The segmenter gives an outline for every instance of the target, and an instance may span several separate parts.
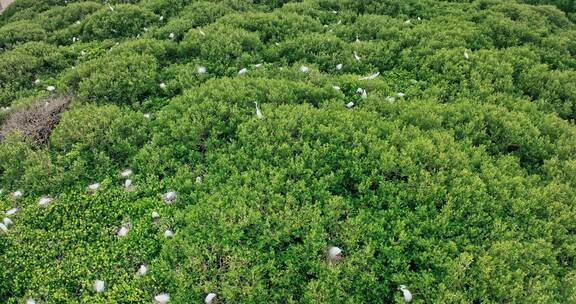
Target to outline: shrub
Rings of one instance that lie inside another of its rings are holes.
[[[34,83],[36,79],[45,79],[58,73],[69,64],[66,54],[63,50],[55,46],[41,42],[31,42],[18,46],[11,50],[0,54],[0,105],[9,105],[12,101],[26,93],[25,89],[30,89],[34,87]],[[45,83],[41,82],[42,87]]]
[[[108,55],[103,58],[90,61],[77,67],[75,77],[72,81],[72,86],[77,86],[80,97],[86,100],[100,102],[110,102],[120,104],[134,104],[140,102],[146,97],[156,91],[158,86],[156,79],[157,62],[155,58],[149,55],[130,54],[122,53],[118,55]],[[109,72],[114,70],[114,74]]]
[[[102,5],[96,2],[86,1],[88,2],[71,3],[65,6],[57,6],[40,14],[37,18],[45,29],[48,31],[52,31],[66,27],[71,25],[85,17],[97,11]]]
[[[153,23],[157,16],[153,13],[141,7],[129,4],[120,4],[113,7],[113,11],[107,6],[102,8],[95,13],[89,16],[83,26],[82,37],[87,40],[97,40],[109,38],[131,37],[143,32],[143,28]]]
[[[40,41],[45,40],[47,36],[46,32],[39,24],[26,21],[18,22],[11,23],[0,28],[0,48],[11,48],[18,44],[19,44],[31,41]]]
[[[262,49],[262,45],[257,35],[241,29],[236,29],[225,26],[212,26],[205,29],[206,36],[201,35],[197,30],[193,29],[187,33],[182,44],[185,53],[185,57],[199,58],[203,61],[207,62],[206,66],[211,73],[222,75],[229,66],[243,66],[249,63],[258,61],[257,53]]]
[[[2,139],[0,143],[0,181],[4,187],[8,187],[12,189],[26,189],[25,191],[42,193],[53,186],[54,177],[58,172],[58,168],[52,164],[48,151],[33,144],[32,140],[16,130],[12,130],[14,131],[2,134]]]
[[[141,114],[112,105],[103,106],[87,105],[74,108],[64,113],[60,122],[53,131],[50,141],[51,148],[56,154],[57,163],[66,170],[66,175],[62,178],[68,183],[80,180],[90,180],[110,174],[129,164],[130,159],[146,141],[148,137],[145,119]]]

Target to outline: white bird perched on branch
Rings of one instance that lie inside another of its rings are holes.
[[[362,88],[358,88],[356,92],[357,94],[361,96],[362,100],[363,99],[367,98],[367,94],[366,90]]]
[[[341,260],[342,258],[342,249],[338,247],[332,246],[333,247],[329,247],[327,253],[329,262],[334,263],[335,263]]]
[[[0,224],[0,231],[7,232],[8,232],[8,228],[5,224],[1,223]]]
[[[126,178],[132,175],[133,173],[134,172],[130,169],[126,169],[121,172],[120,173],[120,177],[125,178]]]
[[[111,5],[111,4],[108,3],[108,6],[111,11],[114,11],[114,9]]]
[[[164,16],[163,15],[159,17],[159,21],[163,21],[164,20]]]
[[[175,34],[171,32],[169,35],[170,40],[171,39],[174,39],[175,38]]]
[[[349,109],[353,108],[355,106],[354,102],[350,102],[346,104],[346,107]]]
[[[248,72],[248,69],[247,68],[243,68],[237,73],[240,75],[242,75]]]
[[[335,90],[340,91],[341,90],[340,86],[334,85],[331,87]]]
[[[365,77],[360,78],[359,80],[372,80],[379,76],[380,74],[380,72],[377,72],[375,73]]]
[[[465,60],[468,60],[469,59],[469,55],[467,51],[468,50],[464,50],[464,51],[463,55]]]
[[[138,276],[144,276],[146,274],[147,270],[147,266],[145,264],[141,264],[136,274]]]
[[[343,64],[339,63],[341,64],[337,64],[336,67],[337,70],[341,70],[343,66]]]
[[[39,83],[41,82],[40,79],[36,79],[34,82],[35,85],[41,84]]]
[[[3,224],[7,227],[13,224],[13,221],[9,218],[5,218],[7,217],[3,218]]]
[[[97,190],[100,186],[100,184],[98,183],[92,183],[94,184],[90,184],[88,187],[88,190],[93,192]]]
[[[56,86],[49,85],[51,86],[47,86],[46,89],[48,92],[54,92],[56,88],[54,87]]]
[[[125,190],[130,191],[134,190],[134,186],[132,184],[132,180],[130,179],[126,179],[124,183],[124,186]]]
[[[256,111],[256,115],[258,119],[263,119],[264,117],[259,107],[257,102],[255,100],[254,104],[255,102]]]
[[[405,95],[406,94],[402,92],[398,92],[397,94],[396,92],[396,96],[400,97],[404,97]]]
[[[121,238],[126,236],[128,234],[131,224],[128,222],[124,222],[120,228],[119,228],[117,232],[117,236]]]
[[[354,56],[355,60],[360,61],[361,59],[362,58],[358,55],[357,51],[354,51]]]
[[[36,301],[32,298],[28,298],[25,303],[28,304],[36,304]]]
[[[156,221],[160,218],[160,214],[158,212],[154,211],[152,213],[152,218],[155,222]]]
[[[154,298],[155,303],[158,304],[165,304],[169,302],[170,298],[169,294],[165,293],[163,293],[156,295]]]
[[[204,302],[206,303],[204,304],[212,304],[215,298],[216,298],[216,294],[214,293],[209,293],[205,298]]]
[[[150,113],[144,113],[143,116],[148,119],[151,117]]]
[[[10,209],[6,211],[6,215],[11,216],[9,215],[14,215],[18,210],[18,208],[13,208],[11,209]]]
[[[408,303],[409,302],[413,299],[411,292],[409,291],[405,285],[400,285],[400,288],[398,288],[402,291],[403,295],[404,301]]]
[[[95,280],[94,284],[94,288],[96,292],[101,293],[104,291],[105,287],[105,282],[101,280]]]
[[[206,36],[205,32],[203,30],[199,30],[200,35],[205,36]]]
[[[301,65],[299,69],[299,71],[303,73],[307,73],[309,70],[309,68],[307,66],[303,65]]]
[[[173,231],[169,228],[165,230],[164,235],[167,238],[169,238],[173,236],[174,235]]]
[[[14,192],[13,191],[11,195],[13,199],[16,199],[22,196],[23,194],[24,193],[20,190],[18,190]]]
[[[197,73],[199,74],[203,74],[207,72],[207,68],[203,66],[198,66],[197,69]]]
[[[167,89],[166,88],[166,84],[164,83],[160,83],[159,87],[163,90]]]
[[[176,198],[176,192],[173,190],[171,190],[162,195],[162,199],[163,198],[165,202],[169,203],[175,200]]]
[[[52,200],[52,198],[50,197],[42,197],[41,199],[40,197],[38,204],[43,207],[48,205]]]

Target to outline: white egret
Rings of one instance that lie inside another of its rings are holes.
[[[18,208],[13,208],[11,209],[10,209],[6,211],[6,215],[14,215],[18,210]]]
[[[367,98],[367,94],[366,90],[362,88],[358,88],[356,92],[357,94],[361,96],[362,100],[363,99]]]
[[[118,237],[125,237],[128,233],[130,229],[131,224],[128,222],[124,222],[121,227],[118,229],[117,233]]]
[[[355,106],[354,102],[350,102],[346,104],[346,107],[349,109],[353,108]]]
[[[359,80],[372,80],[379,76],[380,74],[380,72],[377,72],[375,73],[365,77],[360,78]]]
[[[81,24],[80,20],[79,20],[75,22],[75,24],[80,25]]]
[[[159,17],[159,21],[163,21],[164,20],[164,16],[163,15]]]
[[[54,92],[56,88],[54,87],[56,86],[49,85],[51,86],[47,86],[46,89],[46,90],[50,92]]]
[[[202,177],[201,176],[197,176],[195,181],[197,185],[198,184],[201,184],[202,182]]]
[[[124,183],[124,188],[128,191],[132,191],[134,188],[132,184],[132,180],[130,179],[126,179]]]
[[[307,73],[309,70],[309,68],[307,66],[303,65],[301,65],[299,69],[299,71],[303,73]]]
[[[357,51],[354,51],[354,56],[355,60],[360,61],[361,57],[357,54]]]
[[[409,302],[411,301],[413,297],[411,293],[407,288],[405,285],[400,285],[400,290],[402,291],[403,295],[404,301],[408,303]]]
[[[104,291],[105,287],[105,282],[101,280],[95,280],[94,284],[94,288],[96,292],[101,293]]]
[[[264,117],[259,107],[257,102],[255,100],[254,104],[255,102],[256,111],[256,115],[258,119],[263,119]]]
[[[40,85],[40,79],[36,79],[34,82],[34,84],[38,85],[39,83]]]
[[[170,40],[171,39],[174,39],[175,38],[175,34],[171,32],[169,35]]]
[[[328,257],[329,261],[333,263],[336,262],[340,261],[342,258],[342,249],[338,247],[333,246],[328,248]]]
[[[43,207],[48,205],[52,200],[52,198],[48,197],[43,197],[39,200],[38,204]]]
[[[24,193],[20,190],[16,190],[18,191],[13,192],[11,195],[13,199],[15,199],[22,196],[23,194]]]
[[[122,178],[126,178],[132,175],[133,173],[134,172],[130,169],[126,169],[120,173],[120,175]]]
[[[341,70],[343,66],[343,64],[337,64],[336,67],[337,70]]]
[[[147,32],[148,30],[147,26],[146,28],[145,26],[143,29],[144,32]]]
[[[147,270],[147,266],[145,264],[141,264],[136,274],[138,276],[144,276],[146,274]]]
[[[404,25],[408,25],[411,24],[411,20],[409,19],[405,21],[404,24]]]
[[[199,74],[203,74],[207,72],[207,68],[203,66],[198,66],[197,69],[197,73]]]
[[[159,87],[164,90],[166,89],[166,84],[164,83],[160,83]]]
[[[85,56],[86,54],[86,52],[85,51],[81,51],[80,55],[81,53],[81,56]]]
[[[162,199],[163,198],[165,202],[169,203],[175,200],[176,198],[176,192],[172,190],[169,191],[162,195]]]
[[[396,100],[396,97],[392,96],[388,96],[386,99],[387,101],[392,103],[393,102]]]
[[[469,55],[467,51],[468,50],[464,50],[464,51],[463,55],[465,60],[468,60],[469,59]]]
[[[32,298],[28,298],[25,303],[28,304],[36,304],[36,301]]]
[[[13,224],[13,221],[9,218],[5,218],[7,217],[3,218],[3,224],[8,227],[9,226]]]
[[[254,67],[259,68],[263,66],[263,64],[261,63],[257,63],[259,64],[255,64]]]
[[[338,86],[336,85],[335,85],[331,87],[334,87],[332,88],[338,91],[342,89]]]
[[[167,238],[169,238],[173,236],[174,234],[172,230],[170,229],[166,229],[164,233],[164,236]]]
[[[0,230],[4,232],[8,232],[8,228],[5,224],[1,223],[0,224]]]
[[[338,20],[337,25],[340,25],[342,22],[342,20]]]
[[[158,212],[154,211],[152,213],[152,219],[155,221],[159,219],[160,218],[160,214]]]
[[[200,35],[205,36],[206,36],[205,32],[201,30],[199,30]]]
[[[405,95],[405,93],[401,92],[399,92],[395,94],[399,97],[404,97]]]
[[[248,72],[248,69],[247,68],[243,68],[237,73],[240,75],[242,75]]]
[[[92,191],[96,191],[100,186],[100,184],[98,183],[92,183],[94,184],[90,184],[88,187],[88,190]]]
[[[114,11],[114,9],[111,5],[111,4],[108,3],[108,6],[111,11]]]
[[[143,116],[148,119],[152,116],[148,113],[144,113]]]
[[[214,293],[209,293],[205,298],[204,302],[206,303],[204,304],[212,304],[215,298],[216,298],[216,294]]]
[[[165,293],[163,293],[156,295],[154,298],[155,303],[158,304],[165,304],[169,302],[170,298],[169,294]]]

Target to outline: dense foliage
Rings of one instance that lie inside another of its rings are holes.
[[[21,303],[32,297],[38,303],[151,303],[159,293],[169,293],[171,303],[202,303],[208,293],[216,293],[217,303],[403,303],[402,284],[411,291],[414,303],[576,303],[576,4],[566,0],[486,0],[464,1],[412,0],[249,0],[194,1],[174,0],[111,1],[17,0],[0,15],[0,211],[5,219],[0,230],[0,303]],[[328,260],[326,251],[333,245],[343,250],[340,261]],[[66,108],[42,103],[63,97],[74,99]],[[95,291],[95,279],[105,281],[104,292]],[[57,119],[46,121],[36,118],[57,114]],[[137,274],[143,263],[149,271]]]

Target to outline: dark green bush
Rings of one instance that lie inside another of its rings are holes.
[[[51,148],[56,154],[56,161],[61,167],[66,168],[65,177],[68,182],[91,179],[111,174],[129,164],[130,159],[146,141],[148,137],[148,132],[145,119],[141,114],[126,109],[111,105],[103,106],[88,105],[78,107],[64,113],[60,122],[53,131],[50,142]]]
[[[28,22],[29,21],[24,21],[20,22],[16,22],[5,25],[0,28],[0,48],[11,48],[19,44],[31,41],[41,41],[45,40],[47,36],[46,31],[42,28],[40,24]]]
[[[77,87],[78,93],[80,97],[86,100],[104,103],[109,102],[119,104],[136,104],[142,101],[144,98],[158,90],[158,84],[156,78],[158,68],[156,59],[150,55],[145,54],[141,55],[133,53],[121,53],[117,55],[109,55],[103,58],[90,61],[78,66],[74,77],[71,81],[73,86]]]
[[[87,18],[82,30],[82,38],[88,40],[98,40],[110,38],[132,37],[143,32],[143,28],[157,21],[157,16],[150,11],[139,6],[128,4],[122,4],[118,5],[114,5],[112,10],[107,6],[103,7],[98,11]]]
[[[235,67],[244,66],[250,63],[259,61],[258,54],[263,47],[257,35],[241,29],[235,29],[231,27],[218,25],[220,26],[212,26],[204,29],[205,36],[200,34],[198,30],[193,29],[188,32],[181,44],[184,49],[184,56],[187,58],[198,58],[207,63],[205,65],[211,73],[215,73],[220,75],[224,74],[228,67],[235,66]]]

